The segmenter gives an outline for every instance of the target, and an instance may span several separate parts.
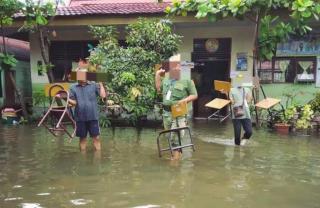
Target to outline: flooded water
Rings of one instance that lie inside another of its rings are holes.
[[[281,136],[262,130],[255,131],[252,140],[247,146],[234,148],[232,138],[232,126],[204,122],[194,124],[193,131],[196,147],[196,153],[185,149],[182,161],[173,162],[168,159],[170,155],[166,154],[162,158],[158,158],[155,138],[159,130],[151,129],[143,129],[139,132],[132,128],[103,129],[102,141],[103,151],[99,154],[94,154],[91,144],[87,154],[80,153],[78,149],[78,141],[74,140],[70,144],[66,139],[53,137],[43,129],[30,126],[10,127],[0,127],[0,208],[19,207],[27,208],[50,207],[129,207],[142,208],[169,207],[181,207],[266,208],[274,207],[283,208],[320,207],[320,137],[312,136]]]

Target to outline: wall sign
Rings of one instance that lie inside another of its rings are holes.
[[[245,52],[241,52],[243,53],[237,53],[236,66],[236,70],[239,71],[247,71],[248,67],[247,68],[248,64],[248,59],[247,61],[248,54]]]
[[[279,56],[288,56],[307,55],[320,55],[320,38],[318,37],[316,38],[311,39],[313,40],[290,40],[286,42],[282,43],[279,43],[277,46],[277,50],[276,55]]]

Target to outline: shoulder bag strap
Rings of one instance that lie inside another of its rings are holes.
[[[243,107],[244,106],[245,98],[245,89],[243,87],[243,101],[241,106]]]

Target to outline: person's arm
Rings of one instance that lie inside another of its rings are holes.
[[[232,105],[234,105],[235,102],[233,98],[233,96],[230,92],[229,100],[230,99]]]
[[[179,103],[183,103],[184,102],[188,103],[193,101],[197,99],[198,97],[197,91],[193,81],[191,80],[188,84],[188,88],[189,96],[188,96],[185,98],[179,101]]]
[[[155,86],[158,93],[162,92],[161,91],[161,75],[165,73],[165,70],[163,69],[161,69],[157,71],[155,77]]]
[[[77,104],[76,100],[70,99],[69,100],[69,104],[72,104],[70,105],[75,106]]]
[[[229,98],[231,102],[231,105],[234,105],[235,103],[234,93],[234,89],[232,88],[231,87],[229,94]]]
[[[69,104],[72,104],[70,105],[75,106],[77,104],[76,99],[76,94],[72,87],[71,86],[69,93]]]
[[[107,92],[105,88],[102,83],[103,82],[99,82],[99,86],[100,90],[99,89],[99,94],[101,98],[106,98],[107,94]]]
[[[248,104],[251,103],[252,99],[251,90],[249,89],[247,89],[246,98],[246,100]]]
[[[197,99],[199,97],[196,95],[189,95],[189,96],[179,101],[179,103],[183,103],[184,102],[188,103],[193,101]]]

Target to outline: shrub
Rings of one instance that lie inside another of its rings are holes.
[[[109,91],[116,93],[120,96],[120,101],[122,106],[126,112],[126,116],[134,123],[139,119],[146,116],[149,112],[153,110],[157,94],[154,85],[154,65],[170,57],[176,52],[181,41],[181,37],[173,33],[171,22],[164,20],[155,20],[139,19],[137,23],[131,24],[126,28],[127,33],[126,40],[128,47],[120,47],[117,40],[117,31],[115,27],[111,26],[98,27],[96,26],[91,26],[90,29],[94,36],[99,39],[99,43],[97,47],[91,50],[91,54],[88,61],[95,65],[98,65],[99,70],[108,73],[109,77],[106,84]]]

